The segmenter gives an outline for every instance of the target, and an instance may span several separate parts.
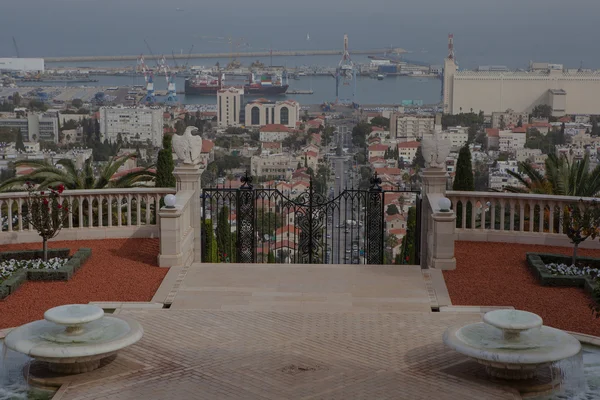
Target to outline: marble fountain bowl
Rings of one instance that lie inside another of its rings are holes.
[[[128,318],[104,315],[102,308],[94,305],[65,305],[53,308],[45,312],[44,319],[32,322],[11,330],[4,339],[4,344],[7,348],[27,355],[38,361],[46,362],[49,370],[56,373],[67,375],[88,372],[98,368],[103,360],[113,356],[120,350],[137,342],[143,335],[143,328],[138,322]]]
[[[460,327],[451,327],[443,334],[443,340],[446,345],[456,351],[473,359],[479,363],[485,365],[489,375],[496,378],[515,380],[531,379],[536,377],[536,371],[541,368],[577,355],[581,350],[581,343],[571,335],[558,329],[543,326],[541,317],[533,313],[516,310],[495,310],[485,314],[482,322],[472,324]]]

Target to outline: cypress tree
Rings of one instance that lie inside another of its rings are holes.
[[[176,187],[176,180],[173,174],[174,166],[172,151],[172,135],[164,135],[163,140],[163,148],[159,152],[157,160],[157,164],[156,187]]]
[[[453,185],[453,190],[458,191],[474,191],[474,178],[472,169],[471,154],[467,144],[460,149],[457,164],[456,173]]]
[[[219,263],[217,243],[214,232],[211,219],[204,220],[205,244],[204,262],[211,263]]]
[[[275,256],[273,252],[271,251],[269,251],[268,256],[268,263],[276,263]]]
[[[15,146],[17,151],[21,151],[25,152],[26,148],[25,148],[23,140],[23,136],[20,128],[19,128],[17,133],[16,142]]]

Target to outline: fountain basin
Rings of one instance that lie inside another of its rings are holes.
[[[46,362],[49,370],[62,374],[76,374],[90,371],[99,367],[102,360],[115,355],[117,351],[137,342],[143,335],[143,329],[138,322],[127,318],[114,316],[104,316],[103,310],[97,306],[80,305],[60,306],[45,313],[46,320],[35,321],[14,329],[5,337],[4,343],[7,348],[27,355],[39,361]]]
[[[504,379],[530,379],[536,376],[536,369],[577,355],[581,350],[581,344],[577,339],[565,332],[554,328],[542,326],[542,319],[534,314],[513,310],[496,310],[484,315],[484,322],[476,323],[460,327],[451,327],[444,333],[443,340],[447,346],[462,354],[467,356],[484,365],[491,376]]]

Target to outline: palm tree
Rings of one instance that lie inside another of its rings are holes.
[[[29,174],[12,178],[0,184],[0,192],[12,191],[16,189],[20,190],[27,181],[37,184],[41,188],[63,184],[67,190],[88,189],[121,188],[141,186],[150,186],[157,174],[148,168],[128,173],[116,179],[112,179],[116,172],[130,159],[135,158],[133,154],[113,158],[105,165],[97,176],[94,172],[91,157],[86,160],[82,169],[78,169],[72,159],[61,159],[54,165],[44,160],[23,160],[14,162],[15,167],[30,167],[34,170]]]
[[[31,182],[37,185],[39,189],[56,186],[62,184],[68,190],[119,188],[153,186],[156,174],[150,167],[127,173],[122,176],[112,179],[119,169],[129,160],[135,158],[134,154],[122,156],[114,156],[102,169],[99,174],[95,174],[91,157],[84,162],[83,168],[79,169],[71,159],[61,159],[54,165],[44,160],[23,160],[15,162],[15,167],[30,167],[34,170],[28,174],[12,178],[0,184],[0,192],[19,191],[23,190],[26,182]],[[98,222],[98,208],[94,207],[92,216],[88,216],[87,199],[79,198],[76,203],[70,205],[74,220],[74,225],[88,225],[89,218],[93,218],[95,226]],[[115,222],[118,214],[116,210],[119,206],[116,199],[113,199],[113,204],[103,206],[103,223],[106,227],[109,209],[113,216]],[[78,221],[78,209],[82,205],[84,221]],[[132,206],[134,220],[138,219],[136,207]],[[142,205],[143,215],[147,205]],[[126,207],[125,203],[121,203],[120,208]],[[125,213],[122,213],[123,223],[125,218]]]
[[[507,191],[517,193],[529,193],[584,197],[593,197],[600,193],[600,165],[593,169],[595,170],[590,171],[590,162],[588,153],[582,160],[570,162],[566,156],[558,157],[551,153],[545,161],[546,170],[544,175],[535,170],[531,164],[527,162],[520,162],[519,166],[523,173],[521,174],[510,171],[506,172],[523,184],[524,188],[514,187],[509,186],[505,188]]]

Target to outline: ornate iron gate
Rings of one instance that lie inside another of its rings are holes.
[[[347,189],[335,196],[327,197],[316,191],[311,180],[305,191],[299,193],[277,188],[254,188],[251,177],[247,175],[241,178],[241,186],[237,188],[208,188],[203,190],[202,203],[202,253],[204,262],[264,263],[269,262],[287,263],[382,264],[394,260],[384,260],[387,235],[384,208],[386,194],[395,192],[382,190],[380,178],[375,174],[368,190]],[[418,191],[402,191],[416,194],[417,214],[420,214],[420,195]],[[416,247],[421,242],[418,228],[414,233]],[[420,225],[418,217],[415,225]]]

